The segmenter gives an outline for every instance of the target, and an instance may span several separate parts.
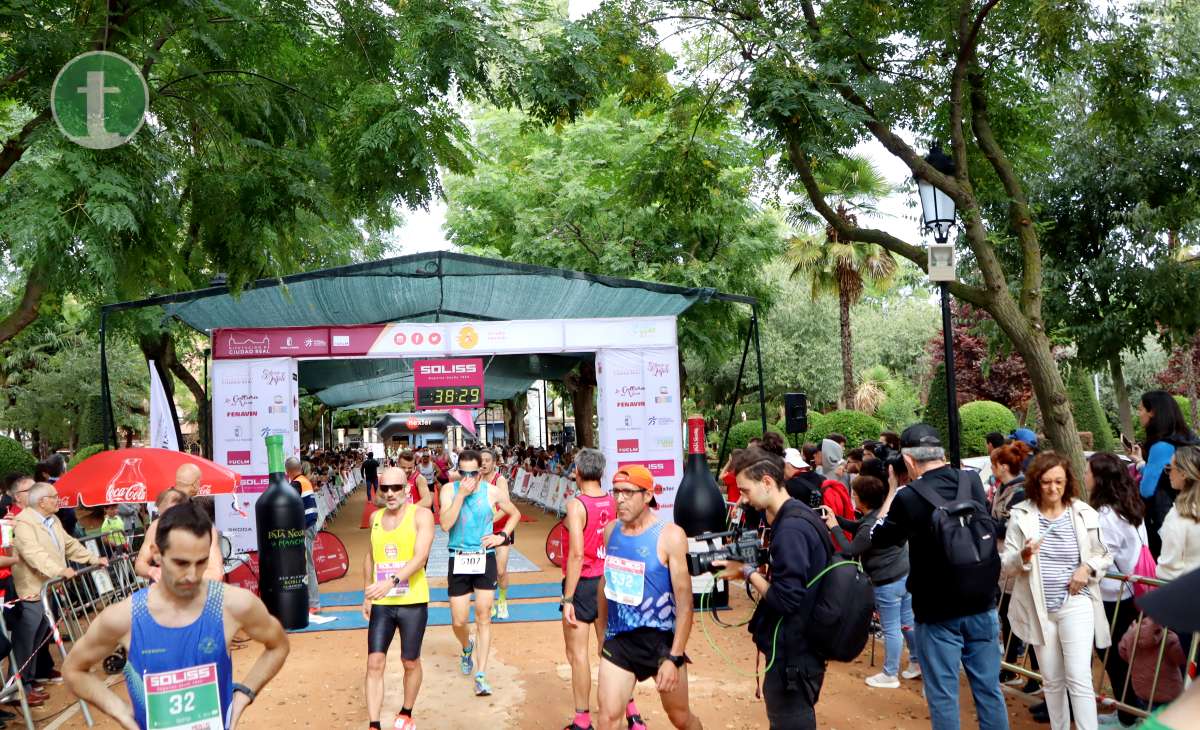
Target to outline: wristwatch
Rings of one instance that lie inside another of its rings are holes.
[[[564,605],[571,604],[573,605],[574,600],[573,596],[563,596],[560,601],[560,605]]]
[[[255,701],[257,693],[245,685],[240,683],[233,683],[232,688],[232,692],[240,692],[247,696],[248,700],[248,704],[252,704]]]
[[[394,574],[390,576],[392,583],[394,587],[398,587],[401,582],[397,575]]]
[[[668,655],[666,659],[677,667],[683,667],[687,660],[686,655]]]
[[[744,565],[741,572],[743,580],[749,582],[753,574],[757,572],[756,566]]]

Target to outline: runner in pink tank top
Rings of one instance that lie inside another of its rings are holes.
[[[596,578],[603,574],[604,560],[602,553],[604,545],[603,535],[604,529],[615,517],[616,509],[613,497],[609,494],[597,497],[580,493],[575,497],[584,505],[585,521],[583,529],[583,566],[580,574],[580,578]],[[567,562],[564,562],[563,568],[564,578],[567,573]]]

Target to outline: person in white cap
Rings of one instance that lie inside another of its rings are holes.
[[[784,451],[784,464],[785,488],[789,495],[803,504],[815,508],[821,504],[821,484],[823,480],[821,476],[811,469],[810,465],[804,460],[800,451],[794,448],[789,448]]]

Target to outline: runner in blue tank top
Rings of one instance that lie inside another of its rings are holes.
[[[620,468],[612,480],[618,520],[605,529],[605,566],[599,589],[607,599],[599,603],[599,619],[606,626],[599,677],[600,729],[617,730],[624,725],[626,705],[636,683],[654,676],[663,708],[673,726],[682,730],[701,730],[700,720],[689,711],[687,659],[685,651],[693,620],[691,580],[686,568],[687,536],[677,524],[662,522],[655,516],[654,479],[645,466],[633,465]]]
[[[119,722],[126,730],[223,730],[235,727],[247,706],[281,668],[290,649],[281,624],[268,613],[263,603],[249,591],[203,578],[209,554],[212,526],[204,510],[190,501],[168,509],[159,520],[153,550],[162,567],[161,580],[104,610],[74,647],[63,667],[64,680],[73,692]],[[234,683],[228,645],[239,628],[266,647],[241,684]],[[128,653],[124,674],[130,698],[128,704],[89,671],[121,645]]]

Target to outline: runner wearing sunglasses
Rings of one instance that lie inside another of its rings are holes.
[[[378,493],[384,501],[384,508],[375,512],[371,519],[371,549],[364,562],[365,591],[362,613],[369,622],[366,686],[368,717],[371,728],[380,729],[387,652],[397,629],[401,637],[401,656],[404,668],[404,700],[393,726],[396,730],[415,730],[416,726],[412,713],[422,680],[421,649],[428,618],[429,591],[425,568],[434,537],[434,522],[431,510],[411,501],[409,481],[403,468],[387,467],[379,471]]]
[[[512,543],[512,536],[520,519],[520,513],[508,496],[507,491],[483,481],[480,474],[481,456],[477,450],[464,450],[459,458],[458,468],[460,479],[442,487],[440,498],[440,524],[449,534],[450,563],[448,573],[448,585],[453,631],[461,646],[460,667],[463,674],[470,676],[475,669],[474,688],[476,696],[489,696],[492,691],[486,677],[486,668],[491,640],[491,610],[497,585],[497,566],[495,550],[499,545]],[[493,533],[493,507],[508,516],[503,529]],[[475,602],[476,640],[471,640],[468,623],[472,594]]]

